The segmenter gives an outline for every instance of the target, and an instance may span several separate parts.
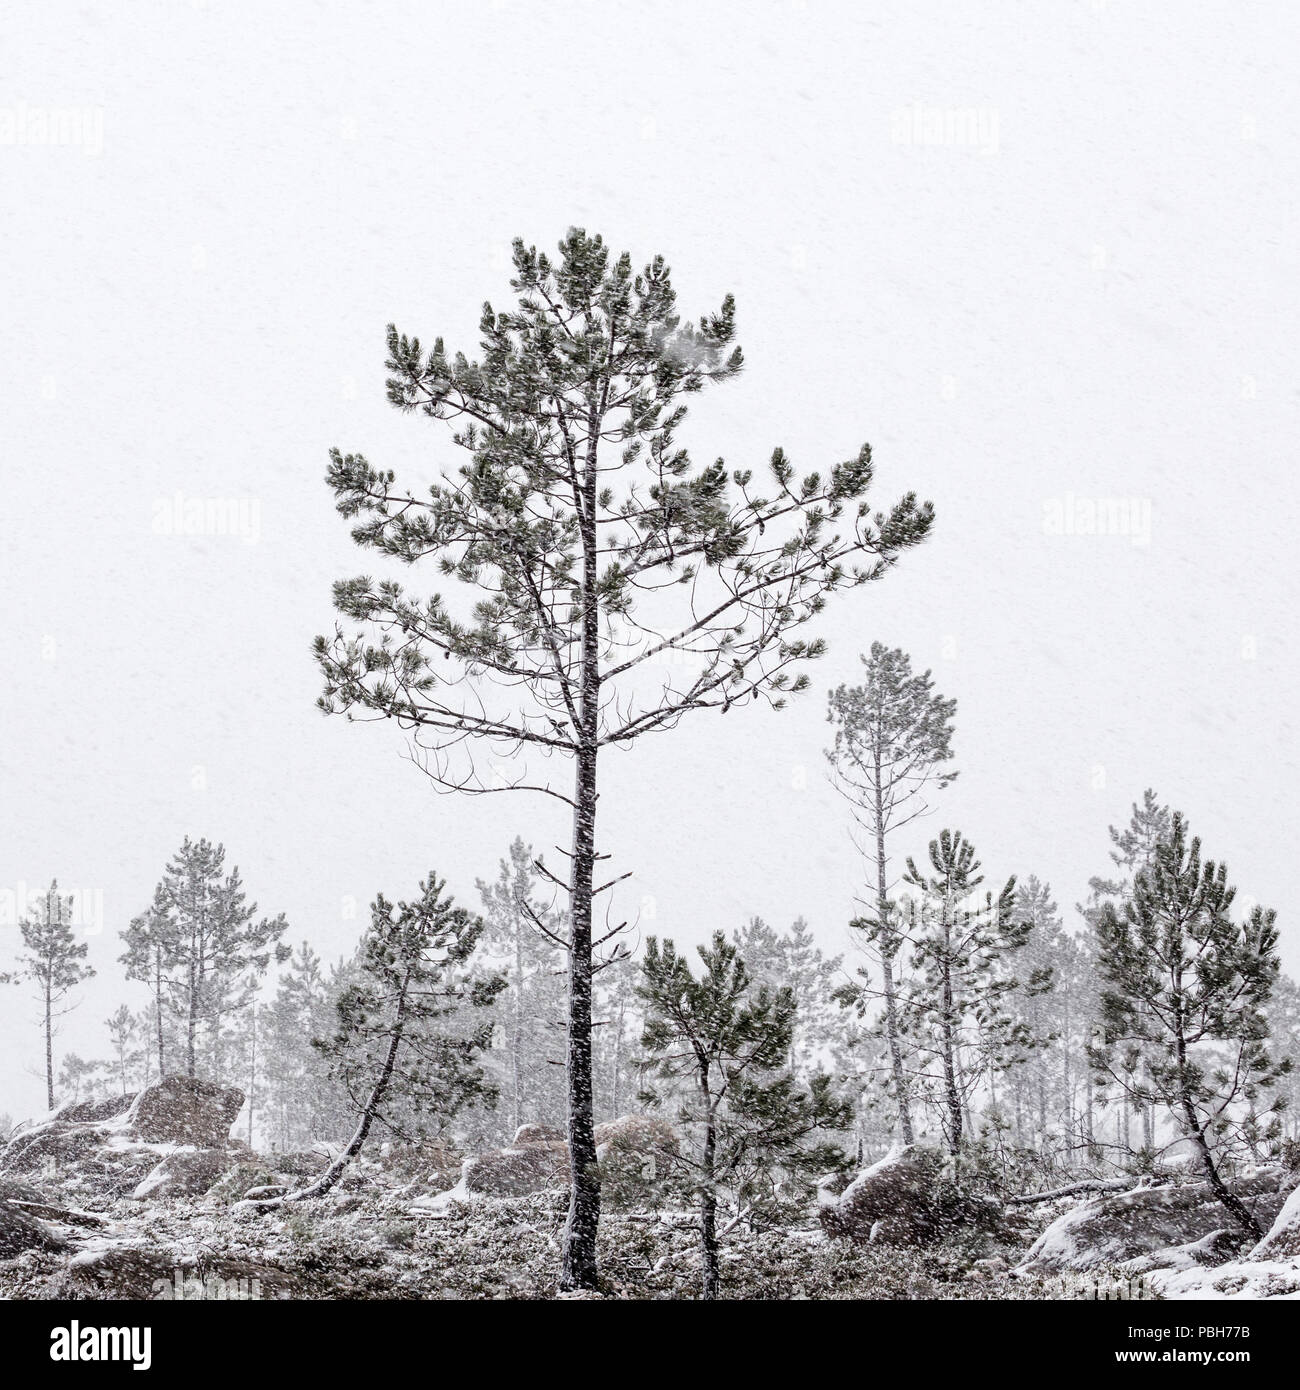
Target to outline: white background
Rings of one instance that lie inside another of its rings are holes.
[[[223,840],[254,898],[330,959],[351,950],[374,891],[400,897],[432,866],[466,899],[520,830],[541,848],[568,840],[558,804],[534,797],[440,798],[406,761],[396,732],[319,716],[311,637],[332,629],[331,580],[366,570],[322,481],[328,446],[357,449],[414,482],[455,461],[443,427],[392,412],[383,398],[384,324],[473,351],[481,301],[505,302],[512,237],[549,247],[575,222],[643,261],[662,251],[689,316],[736,294],[747,372],[702,398],[681,436],[698,459],[759,467],[778,442],[801,467],[821,466],[874,444],[882,503],[911,488],[937,504],[936,535],[881,584],[838,600],[821,627],[832,647],[797,709],[706,715],[605,761],[599,828],[614,871],[636,871],[615,908],[650,930],[688,940],[759,913],[779,926],[804,913],[828,950],[841,951],[861,874],[823,770],[826,686],[851,677],[872,639],[904,646],[958,704],[958,783],[905,847],[915,853],[946,823],[974,838],[991,877],[1037,872],[1069,916],[1106,860],[1107,831],[1148,784],[1186,813],[1243,892],[1280,909],[1287,964],[1300,968],[1294,865],[1297,194],[1296,10],[1280,3],[872,4],[48,4],[8,15],[0,71],[0,229],[5,293],[0,359],[5,678],[0,688],[0,886],[100,889],[106,918],[89,957],[99,971],[56,1046],[103,1056],[103,1019],[122,996],[118,938],[185,834]],[[43,1107],[35,1001],[12,985],[0,994],[0,1109],[23,1116]],[[154,505],[175,495],[258,502],[259,540],[155,535]],[[1046,534],[1045,508],[1069,495],[1149,502],[1151,541]],[[21,140],[22,108],[85,107],[102,116],[102,149]],[[918,112],[979,111],[996,141],[905,144]],[[0,931],[0,970],[19,949],[13,925]]]

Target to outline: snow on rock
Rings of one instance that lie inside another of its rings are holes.
[[[1252,1259],[1229,1262],[1216,1268],[1165,1269],[1153,1271],[1145,1277],[1154,1290],[1168,1300],[1235,1300],[1300,1299],[1300,1260],[1256,1260]]]
[[[827,1235],[879,1244],[922,1245],[961,1226],[989,1230],[1001,1223],[1002,1205],[961,1190],[949,1179],[947,1162],[942,1152],[917,1143],[894,1151],[856,1176],[835,1203],[825,1202],[818,1212]]]
[[[1300,1258],[1300,1187],[1297,1187],[1289,1196],[1265,1236],[1250,1253],[1251,1260],[1289,1258]]]
[[[631,1113],[595,1127],[594,1136],[598,1158],[601,1162],[615,1155],[634,1155],[653,1158],[668,1163],[679,1154],[679,1142],[675,1129],[668,1121],[660,1117]]]
[[[146,1142],[171,1142],[203,1148],[226,1147],[230,1129],[244,1103],[244,1093],[239,1089],[192,1077],[168,1076],[139,1094],[124,1116],[124,1124]]]
[[[483,1153],[465,1160],[462,1166],[460,1183],[469,1192],[492,1196],[517,1197],[561,1187],[568,1182],[570,1168],[568,1146],[562,1142],[525,1143],[518,1147]]]
[[[1192,1252],[1197,1243],[1229,1226],[1231,1219],[1207,1183],[1196,1182],[1155,1187],[1140,1186],[1128,1192],[1103,1194],[1086,1201],[1053,1222],[1035,1243],[1015,1273],[1053,1274],[1133,1261],[1139,1257],[1182,1249],[1187,1259],[1196,1260]],[[1281,1208],[1289,1185],[1286,1175],[1280,1170],[1261,1170],[1234,1183],[1234,1191],[1243,1198],[1261,1223],[1271,1221]],[[1185,1261],[1171,1256],[1179,1266]]]
[[[30,1249],[62,1250],[66,1243],[48,1226],[35,1216],[9,1201],[0,1200],[0,1258],[7,1259]]]
[[[230,1158],[224,1149],[206,1148],[185,1148],[168,1154],[141,1181],[131,1194],[135,1200],[160,1199],[178,1196],[196,1196],[207,1192],[230,1166]]]
[[[148,1195],[167,1195],[192,1188],[201,1167],[211,1168],[214,1160],[181,1160],[171,1168],[162,1167],[168,1156],[185,1151],[204,1150],[225,1155],[230,1148],[229,1127],[244,1102],[241,1090],[191,1078],[171,1076],[137,1094],[65,1106],[40,1123],[18,1131],[0,1151],[0,1173],[53,1174],[56,1181],[111,1194],[130,1194],[156,1175],[157,1193],[150,1187]],[[235,1158],[233,1152],[222,1160],[227,1167]]]

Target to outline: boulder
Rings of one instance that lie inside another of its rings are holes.
[[[678,1155],[678,1137],[672,1125],[664,1119],[640,1114],[627,1114],[615,1120],[596,1126],[594,1134],[598,1160],[603,1161],[617,1155],[633,1155],[652,1158],[659,1164],[665,1165]]]
[[[0,1164],[6,1172],[35,1172],[74,1164],[103,1143],[104,1136],[93,1124],[56,1118],[14,1134],[0,1157]]]
[[[569,1178],[570,1168],[568,1146],[562,1142],[534,1142],[499,1151],[484,1153],[464,1160],[461,1172],[461,1183],[466,1192],[494,1196],[523,1196],[564,1186]]]
[[[1300,1257],[1300,1187],[1296,1187],[1287,1198],[1263,1238],[1251,1251],[1249,1256],[1251,1260],[1278,1260]]]
[[[1187,1251],[1204,1238],[1231,1227],[1231,1219],[1207,1183],[1195,1182],[1154,1187],[1139,1187],[1125,1193],[1109,1193],[1088,1200],[1056,1219],[1036,1241],[1015,1273],[1054,1274],[1069,1270],[1081,1271],[1103,1265],[1130,1262],[1147,1255],[1181,1249]],[[1270,1224],[1282,1209],[1288,1184],[1286,1175],[1280,1170],[1262,1170],[1231,1185],[1261,1224]]]
[[[242,1091],[173,1075],[135,1095],[73,1104],[33,1127],[18,1131],[0,1151],[0,1173],[23,1175],[40,1172],[45,1183],[54,1182],[72,1191],[90,1191],[110,1196],[131,1194],[176,1147],[225,1151],[229,1146],[229,1128],[243,1101]]]
[[[319,1175],[328,1167],[331,1160],[328,1153],[313,1149],[292,1151],[270,1155],[278,1172],[300,1177],[309,1177]]]
[[[243,1105],[244,1093],[238,1089],[199,1079],[172,1075],[164,1078],[138,1095],[125,1115],[124,1123],[144,1142],[171,1143],[204,1148],[226,1147],[230,1128]]]
[[[1003,1204],[961,1189],[950,1177],[947,1157],[935,1149],[918,1143],[893,1152],[855,1177],[835,1201],[828,1192],[821,1192],[819,1215],[824,1229],[830,1236],[887,1245],[922,1245],[959,1230],[998,1231],[1003,1225]]]
[[[262,1201],[274,1199],[287,1195],[290,1190],[288,1186],[277,1184],[269,1184],[250,1188],[244,1195],[244,1199],[251,1201]]]
[[[231,1157],[224,1149],[210,1148],[177,1149],[165,1157],[145,1176],[131,1194],[135,1200],[162,1199],[184,1196],[198,1196],[207,1192],[231,1165]]]
[[[70,1259],[58,1292],[60,1297],[139,1300],[152,1299],[227,1299],[291,1297],[301,1288],[289,1272],[274,1266],[227,1258],[204,1258],[196,1263],[192,1257],[180,1258],[161,1250],[121,1245],[87,1250]]]
[[[1182,1271],[1199,1267],[1211,1268],[1221,1266],[1237,1257],[1249,1239],[1240,1229],[1220,1228],[1209,1233],[1198,1240],[1174,1247],[1164,1248],[1123,1263],[1123,1271],[1130,1278],[1157,1270]]]
[[[913,1231],[918,1238],[929,1234],[934,1222],[935,1193],[946,1160],[938,1151],[916,1143],[891,1153],[857,1175],[843,1191],[837,1202],[821,1207],[821,1222],[830,1235],[858,1240],[875,1239],[893,1242]]]
[[[0,1258],[9,1259],[29,1249],[40,1249],[56,1251],[66,1248],[66,1242],[41,1220],[8,1201],[0,1201]]]
[[[111,1119],[126,1112],[134,1101],[137,1093],[126,1093],[105,1098],[84,1100],[70,1103],[58,1109],[55,1113],[55,1118],[66,1121],[83,1122],[91,1122]]]
[[[203,1204],[209,1207],[232,1204],[245,1198],[249,1191],[265,1187],[287,1187],[288,1181],[283,1173],[270,1169],[263,1164],[255,1162],[239,1162],[233,1167],[228,1168],[204,1194]]]
[[[554,1127],[540,1124],[525,1124],[516,1129],[510,1148],[517,1148],[531,1144],[551,1144],[567,1142],[565,1134]]]

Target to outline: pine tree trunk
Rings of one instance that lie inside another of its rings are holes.
[[[560,1287],[565,1290],[595,1289],[597,1278],[596,1239],[600,1208],[600,1189],[595,1152],[592,1063],[592,902],[596,792],[596,754],[594,746],[578,753],[575,783],[575,804],[570,896],[571,914],[567,1050],[568,1114],[567,1135],[570,1149],[571,1181],[570,1205],[565,1228]]]
[[[700,1228],[702,1271],[702,1299],[710,1301],[717,1299],[719,1284],[718,1251],[716,1228],[716,1214],[717,1200],[715,1183],[716,1133],[712,1103],[706,1074],[701,1083],[706,1107],[705,1139],[701,1169],[702,1181],[700,1204]]]
[[[876,758],[875,823],[877,855],[877,909],[880,925],[882,975],[885,998],[885,1019],[895,1100],[898,1110],[900,1133],[904,1145],[911,1145],[914,1141],[907,1082],[902,1056],[892,964],[894,944],[888,918],[887,872],[885,851],[884,812],[880,782],[881,774],[880,754],[877,749]]]
[[[52,969],[51,962],[46,962],[46,980],[44,992],[44,1009],[45,1053],[47,1088],[47,1108],[53,1111],[55,1103],[52,1043],[52,1008],[51,977]]]
[[[187,1076],[192,1079],[196,1074],[196,1039],[198,996],[194,962],[192,956],[189,966],[189,1003],[187,1025]]]
[[[1186,1043],[1180,1020],[1175,1029],[1175,1044],[1179,1083],[1179,1100],[1185,1119],[1188,1135],[1198,1147],[1203,1168],[1210,1184],[1219,1200],[1235,1221],[1257,1241],[1262,1240],[1264,1235],[1262,1227],[1238,1196],[1230,1191],[1220,1174],[1205,1136],[1204,1127],[1197,1118],[1187,1077],[1186,1059]],[[1175,985],[1181,987],[1181,979]]]
[[[522,946],[520,935],[522,924],[515,920],[515,980],[514,1023],[512,1045],[512,1133],[517,1132],[522,1123],[521,1057],[523,1030],[523,980]]]
[[[951,926],[945,919],[945,956],[943,964],[942,1015],[942,1045],[945,1092],[949,1118],[949,1152],[955,1157],[960,1156],[963,1128],[963,1113],[956,1075],[955,1038],[953,1011],[952,965],[946,954],[951,944]]]
[[[165,1073],[163,1009],[162,960],[161,948],[155,948],[155,991],[158,1073],[160,1079]]]
[[[571,1169],[570,1203],[564,1234],[559,1287],[564,1290],[597,1288],[596,1245],[601,1196],[594,1137],[592,1030],[592,914],[600,687],[599,564],[597,529],[597,458],[600,412],[594,405],[588,420],[587,448],[578,509],[582,546],[582,646],[573,813],[573,843],[571,859],[567,1053],[568,1110],[567,1127]]]
[[[281,1197],[257,1204],[259,1208],[273,1208],[291,1202],[296,1202],[325,1195],[335,1186],[353,1159],[361,1152],[394,1075],[396,1061],[402,1040],[407,1007],[407,978],[404,983],[396,1008],[393,1029],[383,1067],[364,1108],[353,1136],[340,1156],[309,1186]]]

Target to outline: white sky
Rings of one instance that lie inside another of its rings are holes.
[[[840,951],[860,873],[822,769],[826,686],[851,677],[872,639],[904,646],[958,704],[958,782],[905,850],[952,824],[974,838],[990,875],[1038,873],[1068,909],[1106,862],[1106,829],[1149,784],[1186,813],[1243,892],[1279,908],[1289,968],[1300,969],[1291,845],[1296,802],[1295,639],[1297,188],[1296,13],[1280,5],[1106,3],[645,5],[546,4],[45,5],[8,18],[0,83],[0,169],[6,329],[0,347],[7,679],[0,690],[0,889],[60,884],[103,891],[105,931],[90,942],[99,972],[58,1043],[86,1055],[107,1051],[102,1021],[122,996],[117,938],[185,834],[224,840],[253,897],[329,958],[351,949],[361,925],[344,903],[405,894],[432,865],[466,898],[520,830],[542,847],[568,841],[559,805],[536,797],[440,798],[403,758],[397,732],[319,716],[311,637],[332,628],[331,580],[367,570],[322,482],[327,448],[339,444],[416,480],[455,458],[442,427],[391,411],[382,394],[385,323],[472,351],[481,300],[505,301],[511,237],[551,247],[571,222],[587,226],[641,263],[662,251],[690,316],[735,293],[748,371],[700,401],[681,437],[698,459],[760,466],[779,442],[801,467],[823,466],[873,442],[882,503],[911,487],[937,504],[937,533],[882,583],[836,601],[821,628],[832,648],[796,709],[705,714],[606,762],[599,822],[614,872],[636,871],[618,906],[647,929],[689,940],[757,913],[780,925],[804,913],[828,950]],[[41,1108],[35,1005],[13,987],[0,994],[0,1112]],[[259,539],[155,535],[154,503],[177,495],[257,503]],[[1130,498],[1150,510],[1150,539],[1046,534],[1047,508],[1071,499]],[[79,144],[39,144],[41,112],[88,108]],[[13,926],[0,930],[0,970],[19,947]],[[974,111],[973,143],[943,119]]]

